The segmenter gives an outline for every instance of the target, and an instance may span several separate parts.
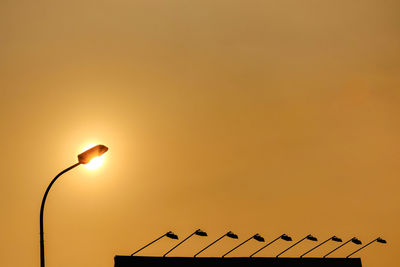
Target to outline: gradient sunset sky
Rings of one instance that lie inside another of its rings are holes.
[[[284,232],[291,235],[295,241],[311,233],[322,241],[335,234],[345,240],[356,236],[366,243],[381,235],[389,243],[385,245],[374,244],[357,254],[365,267],[399,266],[400,243],[400,1],[396,0],[256,0],[200,0],[114,0],[22,1],[0,1],[0,148],[0,205],[2,216],[0,222],[0,266],[39,267],[39,214],[41,198],[51,179],[61,170],[77,162],[76,156],[89,144],[101,143],[109,147],[104,164],[96,171],[81,166],[64,175],[53,187],[47,200],[45,218],[46,265],[61,267],[111,267],[115,255],[128,255],[170,229],[182,239],[198,228],[205,230],[210,237],[194,237],[172,252],[169,256],[191,256],[224,233],[230,230],[239,235],[239,240],[226,239],[204,252],[201,256],[220,256],[255,233],[260,233],[268,242]],[[174,246],[176,241],[164,239],[137,255],[161,255]],[[234,252],[231,256],[248,256],[263,245],[257,242],[250,242]],[[257,255],[274,256],[290,245],[282,240]],[[284,254],[292,257],[299,256],[316,244],[306,241]],[[322,256],[339,244],[331,242],[312,252],[308,256]],[[331,255],[342,258],[359,247],[349,244]]]

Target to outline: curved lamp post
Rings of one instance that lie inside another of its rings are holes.
[[[332,253],[338,249],[342,247],[348,243],[351,242],[355,243],[353,244],[361,245],[362,243],[358,238],[354,237],[352,238],[336,248],[325,255],[322,257],[325,258]]]
[[[163,255],[163,257],[167,257],[165,256],[170,253],[173,250],[184,242],[188,239],[194,235],[203,236],[207,236],[207,233],[199,229],[196,230],[196,231],[191,234],[175,246]]]
[[[230,231],[228,232],[207,246],[194,255],[194,257],[195,257],[202,252],[220,240],[226,236],[234,239],[238,239],[238,236],[232,232]]]
[[[386,244],[387,243],[386,240],[383,239],[379,237],[375,239],[362,247],[353,252],[347,256],[345,257],[348,258],[349,258],[349,257],[362,249],[375,242]]]
[[[47,196],[52,186],[57,179],[63,174],[76,167],[81,164],[86,164],[90,162],[94,158],[98,157],[107,152],[108,148],[103,145],[98,145],[93,147],[78,155],[78,162],[62,171],[51,181],[46,190],[42,199],[40,213],[40,257],[41,267],[45,267],[44,244],[44,226],[43,221],[44,209]]]
[[[310,252],[319,247],[327,242],[331,240],[337,242],[342,242],[342,239],[339,238],[335,236],[332,236],[332,237],[319,244],[306,252],[299,257],[301,258]]]
[[[292,238],[289,236],[285,234],[282,234],[282,235],[278,237],[258,250],[249,256],[249,257],[253,257],[256,254],[262,250],[276,241],[280,239],[287,241],[292,241]]]
[[[295,246],[301,242],[306,239],[313,241],[318,241],[316,237],[315,237],[310,234],[308,235],[297,242],[280,253],[275,257],[277,258],[282,254],[288,250]]]
[[[173,239],[178,239],[178,236],[176,235],[171,231],[170,231],[166,233],[154,240],[138,250],[131,254],[131,256],[132,256],[139,252],[145,248],[149,246],[162,238],[166,236],[167,237]]]
[[[264,238],[257,233],[257,234],[254,235],[249,238],[240,244],[229,251],[222,256],[222,258],[223,258],[230,253],[241,246],[247,242],[252,239],[254,239],[260,242],[264,242],[265,241]]]

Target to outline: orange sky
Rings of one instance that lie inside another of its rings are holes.
[[[366,267],[397,266],[396,257],[400,248],[399,140],[400,132],[400,2],[395,0],[277,1],[190,1],[184,0],[102,1],[0,1],[0,90],[1,132],[0,181],[1,233],[0,266],[39,266],[39,208],[44,189],[58,172],[76,162],[76,156],[88,143],[102,143],[110,148],[103,166],[94,172],[80,167],[64,175],[53,187],[47,201],[45,219],[46,262],[48,266],[68,267],[113,266],[113,256],[129,254],[170,229],[183,238],[199,227],[208,232],[209,238],[195,237],[174,251],[170,256],[191,256],[226,231],[231,230],[239,235],[240,241],[258,232],[268,241],[285,232],[297,240],[310,233],[323,240],[334,234],[346,240],[356,235],[365,243],[379,236],[389,240],[387,245],[374,244],[358,254]],[[227,239],[204,252],[202,256],[220,256],[236,245],[238,241]],[[177,243],[171,240],[162,240],[140,253],[143,255],[161,255]],[[250,242],[234,252],[231,256],[248,256],[261,246],[256,242]],[[258,255],[273,256],[287,247],[282,240]],[[298,256],[313,246],[310,242],[305,242],[285,255]],[[337,245],[328,243],[309,255],[322,256]],[[358,247],[351,244],[336,252],[335,256],[345,256]]]

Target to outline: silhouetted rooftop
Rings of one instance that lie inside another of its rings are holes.
[[[245,266],[259,266],[290,267],[294,266],[311,267],[360,267],[362,266],[360,258],[295,258],[255,257],[251,258],[247,257],[230,257],[224,258],[218,257],[158,257],[136,256],[117,256],[115,258],[115,267],[160,266],[197,266],[201,265],[208,266],[212,266],[209,264],[217,264],[220,266],[236,265]]]

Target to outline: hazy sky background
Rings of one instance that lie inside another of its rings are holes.
[[[195,1],[181,0],[105,1],[70,0],[66,1],[0,1],[0,8],[0,148],[0,181],[1,233],[0,266],[39,267],[39,218],[40,202],[47,185],[58,172],[76,162],[76,156],[87,144],[101,143],[110,147],[105,163],[99,170],[89,171],[82,166],[64,175],[53,187],[46,204],[45,219],[46,261],[48,266],[69,267],[111,267],[116,254],[126,256],[170,229],[183,238],[199,227],[208,232],[209,238],[194,237],[169,255],[174,256],[191,256],[228,230],[238,233],[240,240],[225,239],[201,255],[220,256],[258,231],[268,241],[285,232],[297,240],[310,233],[324,240],[334,234],[346,240],[356,235],[365,243],[379,236],[388,240],[388,245],[375,244],[358,253],[365,267],[397,266],[400,247],[399,165],[400,157],[400,1],[365,0]],[[143,251],[140,255],[162,255],[177,242],[165,239]],[[254,240],[234,252],[231,256],[248,256],[263,245]],[[274,256],[291,244],[279,241],[258,255]],[[298,256],[316,244],[306,241],[284,255]],[[322,256],[339,244],[328,243],[309,255]],[[357,245],[349,244],[331,256],[342,257],[357,249]]]

